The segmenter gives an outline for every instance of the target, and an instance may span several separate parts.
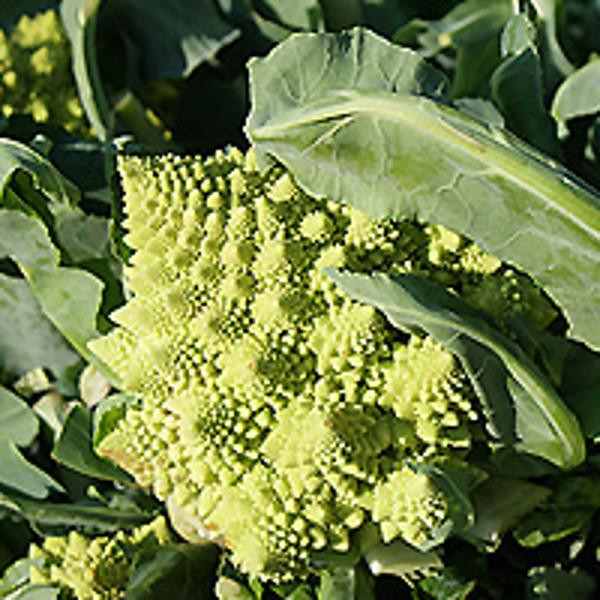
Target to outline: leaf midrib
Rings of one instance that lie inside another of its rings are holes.
[[[371,93],[357,90],[342,90],[329,94],[326,100],[320,99],[286,111],[283,118],[275,119],[252,130],[252,137],[256,140],[268,140],[294,128],[341,118],[350,118],[360,115],[400,122],[405,126],[414,129],[417,135],[429,134],[431,138],[437,138],[441,144],[447,143],[471,156],[475,156],[482,165],[524,188],[550,206],[580,229],[585,231],[600,243],[600,199],[582,188],[562,174],[550,172],[551,168],[530,158],[511,146],[505,146],[483,131],[483,126],[468,119],[455,110],[444,106],[427,98],[388,92]],[[451,125],[446,119],[460,120],[468,130],[468,134]]]

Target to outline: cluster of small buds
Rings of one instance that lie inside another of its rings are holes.
[[[511,269],[501,269],[493,275],[482,280],[475,285],[470,283],[463,286],[463,293],[464,299],[480,309],[492,315],[499,327],[511,335],[511,319],[520,316],[541,330],[545,329],[555,320],[559,313],[550,301],[539,288],[534,285],[530,278]]]
[[[425,474],[416,472],[407,465],[394,471],[382,482],[377,485],[374,494],[372,516],[374,521],[380,525],[383,540],[387,543],[399,536],[412,545],[420,547],[430,539],[432,532],[443,522],[447,515],[447,507],[446,500],[441,492],[437,490],[429,478]]]
[[[131,574],[131,565],[144,556],[152,553],[160,546],[171,542],[172,538],[163,517],[159,517],[149,524],[139,527],[129,533],[121,530],[111,537],[105,536],[87,537],[75,531],[70,532],[66,537],[47,537],[41,546],[34,544],[30,545],[29,558],[34,559],[29,574],[29,579],[32,584],[57,586],[66,597],[74,597],[80,600],[115,600],[125,597]]]
[[[456,359],[430,338],[421,339],[413,336],[407,345],[395,347],[393,359],[382,366],[386,374],[384,391],[379,404],[390,408],[398,419],[412,423],[414,427],[412,432],[414,444],[421,456],[445,450],[467,450],[470,446],[470,432],[467,424],[478,419],[474,394],[470,390],[465,373],[459,368]]]
[[[125,195],[127,242],[136,250],[126,274],[133,298],[112,316],[120,327],[90,347],[120,375],[127,391],[142,401],[130,407],[124,420],[100,443],[100,452],[112,458],[173,505],[231,549],[233,561],[258,578],[281,580],[310,572],[310,553],[327,547],[341,552],[348,548],[350,535],[366,520],[377,520],[386,539],[423,540],[445,517],[444,496],[425,475],[407,470],[406,463],[462,455],[470,448],[472,422],[478,418],[472,389],[455,358],[432,340],[399,334],[374,308],[348,299],[321,271],[325,267],[351,268],[363,272],[378,271],[451,274],[460,279],[462,271],[435,263],[444,253],[431,250],[431,231],[410,221],[377,221],[349,207],[306,196],[279,165],[260,174],[251,149],[246,155],[232,148],[207,159],[173,156],[120,158],[119,170]],[[454,259],[467,244],[449,232],[442,241]],[[398,508],[388,508],[385,496],[398,499]],[[464,280],[473,281],[473,272],[465,267]]]
[[[510,332],[509,319],[515,315],[521,315],[539,329],[545,329],[558,315],[558,311],[551,302],[529,277],[503,265],[499,260],[464,238],[440,225],[430,225],[425,229],[429,237],[428,258],[431,264],[443,268],[443,272],[431,273],[431,277],[447,285],[453,284],[460,288],[461,298],[490,315],[503,330]]]
[[[31,17],[25,15],[21,17],[12,30],[7,34],[0,30],[0,106],[2,115],[8,117],[14,113],[25,113],[31,115],[37,122],[51,122],[60,124],[68,130],[82,134],[87,134],[89,129],[85,121],[84,112],[79,100],[72,74],[69,43],[56,11],[51,9]]]

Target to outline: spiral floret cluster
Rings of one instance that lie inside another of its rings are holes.
[[[73,597],[79,600],[114,600],[125,597],[125,592],[129,586],[132,569],[132,565],[152,556],[160,546],[170,543],[172,539],[164,517],[159,517],[150,523],[137,528],[128,533],[122,530],[111,536],[88,537],[73,530],[66,536],[47,537],[41,545],[32,544],[29,551],[29,557],[32,561],[29,574],[30,583],[57,587],[65,597]]]
[[[8,117],[14,113],[23,113],[31,115],[36,121],[43,123],[58,123],[69,131],[85,134],[89,131],[79,99],[72,73],[69,42],[56,11],[51,9],[33,16],[23,15],[9,33],[0,30],[0,108],[2,116]]]
[[[489,274],[492,259],[467,244],[473,260],[462,270],[431,259],[436,241],[426,227],[409,221],[377,221],[351,207],[306,196],[278,165],[261,174],[252,154],[231,149],[206,159],[172,156],[119,158],[119,170],[125,197],[127,242],[135,252],[125,274],[132,298],[111,316],[119,326],[90,346],[121,378],[124,390],[139,399],[100,444],[99,452],[117,462],[197,527],[197,532],[217,539],[231,550],[232,559],[245,571],[264,579],[281,581],[308,574],[315,551],[347,551],[351,534],[365,522],[376,522],[385,541],[401,538],[420,548],[446,518],[446,500],[442,491],[415,465],[465,455],[478,412],[470,384],[455,358],[430,338],[409,337],[393,329],[374,308],[348,299],[321,271],[325,266],[362,272],[416,272],[452,284],[469,281],[472,286]],[[457,264],[461,241],[451,253]]]

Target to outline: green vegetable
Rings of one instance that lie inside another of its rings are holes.
[[[506,272],[498,261],[446,229],[404,221],[379,221],[354,208],[306,196],[279,166],[260,174],[251,149],[246,156],[232,148],[205,160],[171,156],[119,158],[119,169],[125,194],[127,243],[136,251],[125,273],[132,298],[111,316],[120,325],[105,337],[90,342],[89,347],[118,374],[127,393],[141,400],[124,406],[125,416],[100,438],[97,451],[132,473],[141,485],[150,487],[186,527],[224,542],[243,570],[263,579],[286,580],[309,573],[313,553],[325,548],[344,553],[350,547],[349,535],[367,521],[377,522],[384,542],[400,539],[424,549],[440,543],[454,528],[467,526],[472,518],[470,503],[463,495],[473,483],[455,484],[450,465],[468,452],[479,413],[475,395],[458,361],[429,337],[399,335],[371,306],[352,301],[322,272],[327,266],[365,272],[424,273],[456,290],[468,286],[473,299],[487,285],[495,285],[502,300],[492,309],[500,327],[507,305],[518,311],[520,297],[530,297],[532,314],[556,314],[527,278],[517,282],[524,294],[503,296]]]
[[[132,567],[156,553],[159,547],[169,543],[172,539],[163,517],[159,517],[150,523],[135,529],[130,533],[119,531],[113,537],[103,536],[89,538],[73,531],[66,537],[47,537],[41,546],[34,544],[30,547],[29,557],[37,562],[29,567],[29,583],[57,587],[67,594],[72,594],[79,600],[108,600],[121,597],[129,587]]]
[[[318,600],[595,598],[600,580],[600,200],[600,0],[169,0],[19,0],[0,3],[0,595],[8,600],[209,600]]]
[[[460,357],[487,410],[491,422],[500,438],[507,440],[516,435],[516,447],[566,468],[577,466],[585,459],[585,443],[577,420],[564,404],[548,379],[522,351],[518,346],[498,333],[486,323],[484,314],[471,310],[452,294],[423,278],[407,275],[391,278],[381,274],[373,276],[346,274],[327,268],[326,273],[353,299],[369,303],[383,312],[393,325],[409,331],[423,330]]]
[[[32,115],[36,121],[44,123],[49,122],[58,123],[70,131],[86,134],[89,130],[73,79],[71,69],[69,44],[56,10],[48,10],[33,17],[23,15],[8,35],[0,29],[0,106],[2,114],[6,117],[21,112]]]

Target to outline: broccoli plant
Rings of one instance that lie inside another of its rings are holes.
[[[173,156],[123,156],[118,160],[126,211],[127,242],[135,251],[125,275],[132,299],[111,315],[119,326],[89,347],[119,375],[123,389],[137,398],[115,428],[99,442],[98,451],[131,472],[138,482],[181,511],[197,532],[230,547],[234,562],[256,577],[281,581],[309,574],[313,554],[325,548],[347,552],[352,532],[368,521],[377,523],[383,542],[400,539],[425,550],[449,534],[450,498],[430,470],[462,460],[481,431],[480,409],[470,381],[457,359],[429,336],[406,335],[392,328],[374,307],[351,299],[322,272],[329,266],[352,271],[425,274],[457,292],[465,286],[472,301],[496,288],[499,322],[507,306],[537,315],[544,324],[555,315],[551,304],[526,277],[517,278],[496,259],[444,228],[397,220],[377,220],[354,208],[305,195],[287,171],[276,166],[261,174],[251,149],[246,155],[233,148],[206,159]]]
[[[28,0],[0,7],[0,279],[0,570],[0,597],[105,600],[116,598],[339,600],[556,597],[595,598],[600,546],[600,353],[600,201],[597,193],[600,138],[595,0],[564,2],[463,0],[446,3],[305,0],[300,2]]]
[[[70,131],[80,133],[90,133],[78,95],[72,73],[69,42],[56,11],[51,9],[31,17],[23,15],[8,34],[0,30],[0,105],[3,116],[7,117],[15,113],[25,113],[31,115],[38,122],[45,123],[49,122],[59,124]]]
[[[129,586],[132,566],[155,554],[158,548],[173,541],[163,517],[159,517],[150,523],[137,528],[130,532],[119,531],[111,537],[107,536],[87,537],[73,530],[66,536],[48,536],[41,545],[32,544],[29,551],[31,562],[29,569],[30,584],[55,587],[82,600],[99,600],[122,597]]]

